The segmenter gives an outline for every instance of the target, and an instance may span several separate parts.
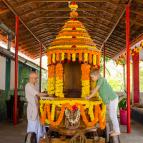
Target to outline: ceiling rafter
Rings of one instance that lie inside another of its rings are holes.
[[[68,12],[72,11],[68,8],[50,8],[44,9],[36,8],[31,10],[30,10],[27,12],[22,13],[20,16],[23,16],[28,15],[32,13],[39,12],[54,12],[52,13],[57,12]],[[104,13],[113,14],[111,12],[107,10],[107,11],[101,9],[93,8],[86,7],[84,8],[78,8],[77,12],[78,10],[78,12],[83,11],[89,11],[92,12],[90,11],[96,12],[94,11],[98,12],[102,12]]]
[[[110,45],[114,46],[112,47],[116,47],[118,46],[114,43],[110,41],[108,41],[107,45],[109,46]],[[95,42],[100,41],[99,38],[102,39],[102,36],[101,38],[99,35],[94,38],[98,38],[98,40],[94,42],[97,43]],[[123,45],[121,45],[118,41],[118,45],[121,47],[123,47]],[[103,43],[103,41],[100,42]],[[115,49],[115,51],[116,51],[116,50]]]
[[[33,43],[29,43],[25,44],[21,44],[21,47],[25,46],[30,47],[28,46],[33,46],[34,47],[36,45],[40,45],[41,44],[37,43],[34,45]],[[40,40],[42,40],[43,42],[44,44],[47,38],[48,39],[49,38],[45,37]],[[49,42],[50,40],[51,39],[48,40]],[[45,49],[47,48],[42,48]],[[43,39],[44,41],[45,40],[45,41],[44,42]],[[39,47],[40,47],[41,46],[39,46]]]
[[[2,15],[10,11],[8,8],[4,8],[6,9],[1,9],[0,11],[0,15]]]
[[[69,19],[69,16],[59,16],[55,15],[57,16],[39,16],[32,19],[26,22],[28,24],[33,23],[37,20],[45,19],[53,19],[56,20],[54,19],[60,20],[58,19],[67,20]],[[78,19],[97,19],[96,16],[79,16]],[[105,21],[111,23],[115,23],[113,22],[108,20],[101,17],[98,17],[98,21],[99,20]],[[51,21],[52,20],[50,20],[50,21]]]
[[[37,41],[42,44],[41,42],[34,34],[26,24],[24,23],[22,18],[20,16],[19,19],[21,23],[22,23],[24,27],[28,30]],[[14,15],[19,15],[17,13],[11,5],[7,0],[2,0],[4,3],[10,10]],[[43,47],[45,46],[43,45],[42,45]]]
[[[37,2],[48,2],[46,3],[55,2],[69,2],[69,0],[47,0],[49,1],[45,0],[27,0],[29,1],[21,2],[17,7],[15,4],[15,8],[23,7],[23,6]],[[115,2],[112,1],[111,3],[111,0],[76,0],[76,2],[96,2],[101,3],[105,2],[113,5],[117,5],[118,3],[114,1]]]
[[[31,38],[27,39],[26,39],[19,42],[21,44],[31,43],[31,39]],[[46,37],[45,36],[41,37],[38,38],[42,40],[42,38],[47,38],[47,40],[53,39],[50,37],[52,36],[53,37],[53,35],[50,35]],[[34,44],[35,43],[39,44],[35,41],[32,42]]]

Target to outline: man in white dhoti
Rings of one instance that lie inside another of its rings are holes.
[[[39,105],[38,98],[41,96],[46,96],[46,94],[44,93],[39,93],[39,90],[37,84],[36,86],[38,78],[38,77],[37,73],[33,72],[31,72],[29,78],[29,82],[26,84],[25,89],[26,98],[28,103],[27,110],[27,121],[28,119],[27,133],[32,132],[36,133],[37,139],[37,143],[39,143],[40,137],[44,137],[43,136],[45,132],[45,127],[44,129],[40,123],[39,116]]]

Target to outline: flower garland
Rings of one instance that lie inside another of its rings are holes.
[[[82,97],[85,97],[90,94],[90,65],[89,65],[85,63],[86,64],[82,64],[81,66],[82,76],[81,83],[82,81]]]
[[[48,93],[49,95],[53,95],[55,92],[55,66],[54,65],[50,65],[48,68]]]
[[[82,52],[79,52],[79,62],[82,62],[83,58],[82,56]]]
[[[126,52],[122,53],[120,56],[119,55],[115,61],[117,65],[120,64],[121,65],[125,64],[126,58]],[[143,48],[143,42],[142,40],[139,46],[135,46],[134,48],[130,50],[131,55],[134,56],[134,55],[139,53]]]
[[[71,62],[75,62],[77,57],[78,57],[80,63],[82,62],[92,64],[97,68],[100,64],[100,56],[99,52],[91,50],[91,51],[84,49],[86,50],[74,48],[75,47],[77,47],[77,45],[72,45],[72,46],[71,50],[61,49],[60,51],[57,49],[49,51],[48,52],[47,54],[48,58],[48,62],[49,66],[51,64],[55,64],[61,61],[61,62],[65,62],[64,61],[67,57],[68,62],[73,61]]]
[[[100,128],[104,129],[105,127],[105,120],[106,110],[106,106],[102,104],[101,105],[101,101],[87,102],[85,100],[85,103],[90,104],[89,109],[88,107],[90,118],[91,121],[88,121],[87,117],[86,117],[84,105],[86,104],[82,104],[81,105],[80,101],[76,100],[73,102],[72,100],[72,105],[69,103],[67,102],[70,100],[67,100],[61,103],[64,103],[62,104],[59,102],[61,101],[54,102],[56,101],[51,101],[47,102],[49,104],[43,104],[46,103],[45,101],[40,101],[40,103],[41,121],[44,125],[45,122],[47,122],[46,118],[46,114],[48,118],[48,121],[52,126],[59,126],[62,121],[65,113],[67,109],[71,111],[73,110],[72,106],[74,105],[79,108],[77,109],[80,110],[80,113],[84,122],[86,126],[90,127],[94,126],[99,120]],[[55,112],[55,108],[55,107],[59,105],[60,104],[61,104],[61,110],[61,111],[57,120],[58,121],[54,121],[54,116],[52,117],[53,112]],[[55,106],[50,109],[50,102],[53,103],[52,106]],[[96,109],[93,110],[93,108],[94,108]],[[83,103],[83,101],[81,102]],[[54,111],[52,111],[53,109]],[[93,113],[94,110],[94,114]],[[72,120],[71,122],[73,122]],[[56,103],[58,104],[55,104]]]
[[[106,112],[105,113],[106,109],[106,106],[102,104],[102,107],[98,109],[100,110],[97,111],[99,111],[98,115],[100,127],[102,129],[104,129],[106,125],[106,114],[105,116]],[[102,110],[100,109],[102,108]]]
[[[54,52],[52,55],[52,63],[56,63],[56,54]]]
[[[88,62],[88,53],[84,53],[84,62]]]
[[[56,66],[56,82],[55,95],[58,97],[64,97],[63,90],[63,67],[61,63],[58,63]]]
[[[66,53],[62,52],[61,57],[61,61],[63,62],[65,58],[65,54]]]
[[[76,53],[73,53],[72,56],[72,61],[75,62],[76,60]]]
[[[71,53],[69,52],[68,51],[67,56],[68,62],[72,61],[71,60]]]
[[[58,51],[56,54],[56,62],[59,62],[60,60],[60,53]]]
[[[86,117],[86,114],[85,114],[83,106],[80,106],[81,114],[81,115],[86,126],[91,127],[95,125],[98,121],[99,108],[100,108],[98,104],[97,106],[96,104],[95,109],[94,117],[93,117],[91,122],[90,123]],[[93,118],[94,118],[94,119],[93,120]]]
[[[92,60],[93,56],[92,58],[92,53],[89,53],[89,64],[92,64]]]
[[[71,110],[71,106],[70,108],[69,104],[64,104],[62,105],[60,114],[57,120],[57,121],[52,120],[50,110],[50,104],[48,104],[47,107],[47,116],[49,121],[52,126],[57,126],[62,122],[65,110],[65,108],[67,108]]]
[[[97,63],[96,55],[93,55],[93,65],[96,65]]]

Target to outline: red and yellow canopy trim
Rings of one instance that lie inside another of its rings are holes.
[[[47,52],[48,60],[48,65],[59,63],[63,63],[67,61],[68,62],[76,62],[78,59],[79,63],[88,63],[95,66],[95,67],[99,68],[100,64],[100,56],[101,56],[100,52],[89,50],[83,49],[77,49],[73,50],[61,49],[63,50],[56,49],[58,50],[54,49],[56,50],[50,50]]]
[[[135,46],[134,48],[130,50],[131,56],[133,56],[138,53],[140,53],[140,52],[143,48],[143,41],[141,41],[139,45],[140,46]],[[126,56],[126,52],[124,52],[116,58],[115,61],[117,65],[120,64],[125,64]]]

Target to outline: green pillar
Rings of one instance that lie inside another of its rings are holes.
[[[10,90],[10,78],[11,64],[11,59],[10,58],[6,58],[6,79],[5,77],[6,80],[5,85],[6,95],[8,95],[8,91]]]

